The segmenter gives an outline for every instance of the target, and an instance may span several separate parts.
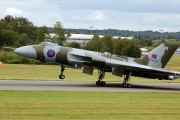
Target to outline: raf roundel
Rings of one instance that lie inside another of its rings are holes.
[[[47,51],[47,56],[51,58],[55,56],[55,51],[51,49]]]

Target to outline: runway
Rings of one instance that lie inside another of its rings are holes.
[[[43,91],[90,91],[109,92],[180,92],[180,83],[132,83],[132,88],[124,88],[122,85],[122,83],[109,83],[107,82],[106,86],[97,86],[96,87],[95,82],[79,82],[61,81],[41,81],[35,80],[31,81],[27,80],[0,80],[0,90],[24,90]]]

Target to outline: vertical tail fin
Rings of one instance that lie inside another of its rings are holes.
[[[163,43],[151,51],[146,55],[141,57],[142,58],[135,58],[134,61],[138,63],[152,67],[164,68],[174,53],[179,46],[180,45],[169,43]]]

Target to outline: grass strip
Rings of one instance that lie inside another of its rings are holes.
[[[78,119],[89,120],[95,119],[102,120],[106,119],[111,120],[115,119],[128,120],[136,120],[143,119],[150,120],[154,119],[159,120],[180,120],[180,93],[120,93],[98,92],[79,92],[45,91],[0,91],[0,119],[3,120],[17,119],[19,120],[23,119],[30,120],[45,119],[43,120],[70,119]]]
[[[24,80],[59,80],[60,66],[56,65],[34,65],[16,64],[5,64],[2,66],[0,66],[0,80],[9,80],[13,79]],[[78,69],[66,68],[64,72],[65,76],[66,74],[66,79],[64,80],[71,81],[96,81],[98,77],[98,72],[99,71],[95,70],[93,75],[91,76],[92,75],[83,74],[81,69]],[[168,68],[176,71],[180,71],[180,56],[173,56],[166,68]],[[180,79],[172,81],[160,81],[152,79],[141,78],[137,77],[132,77],[131,80],[133,82],[180,82]],[[115,81],[122,82],[123,80],[123,78],[115,76],[110,73],[106,73],[105,77],[105,81],[109,81],[111,82]]]

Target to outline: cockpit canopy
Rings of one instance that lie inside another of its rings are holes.
[[[39,44],[42,46],[59,46],[57,44],[50,42],[43,42]]]

